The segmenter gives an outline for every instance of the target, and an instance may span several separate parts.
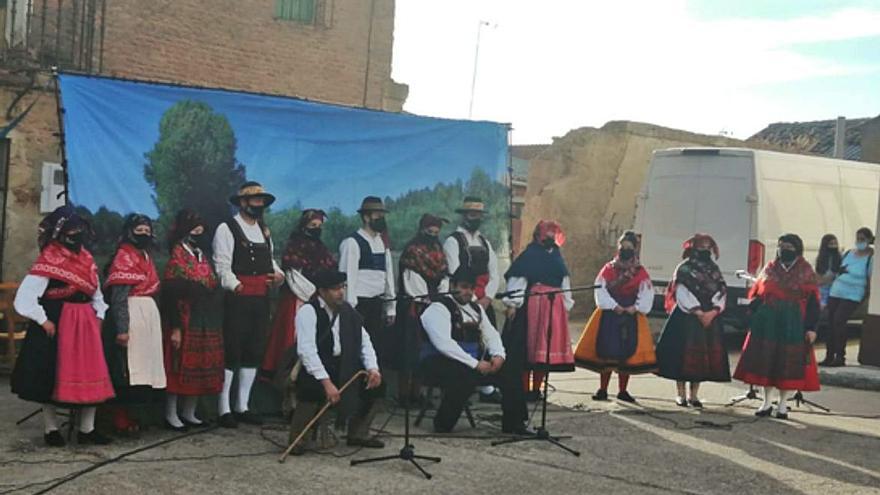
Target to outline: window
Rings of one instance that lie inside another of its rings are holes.
[[[314,24],[316,15],[316,0],[275,0],[275,18],[282,20],[293,21],[305,24]]]

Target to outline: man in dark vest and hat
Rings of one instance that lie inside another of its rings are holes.
[[[339,270],[347,275],[347,288],[344,299],[364,317],[364,325],[376,350],[381,365],[385,366],[389,359],[389,348],[390,340],[387,327],[393,325],[396,311],[394,303],[382,300],[395,298],[395,284],[392,259],[385,218],[387,212],[381,199],[373,196],[365,197],[359,211],[364,226],[343,240],[340,245]]]
[[[325,401],[338,406],[340,417],[348,420],[347,445],[374,448],[384,448],[383,442],[369,437],[370,427],[376,411],[376,389],[382,384],[377,358],[368,333],[363,326],[363,317],[345,300],[346,274],[336,271],[323,271],[315,275],[314,281],[317,291],[311,300],[300,308],[294,321],[297,332],[297,353],[302,365],[297,376],[296,396],[297,405],[291,420],[290,437],[291,442],[300,434]],[[367,370],[368,379],[357,382],[341,393],[338,389],[360,370]],[[301,455],[306,449],[301,446],[293,451],[293,455]]]
[[[223,388],[218,401],[218,409],[221,427],[235,428],[238,422],[261,425],[262,419],[248,409],[250,393],[263,352],[263,346],[269,323],[269,288],[283,282],[283,274],[272,257],[273,247],[269,230],[263,221],[263,213],[276,199],[258,183],[250,181],[242,184],[237,195],[230,197],[230,202],[239,208],[239,213],[217,227],[213,242],[213,257],[222,287],[228,292],[224,306],[224,346],[225,374]],[[234,408],[230,407],[232,382],[235,377],[237,381]]]
[[[499,287],[499,277],[497,256],[489,242],[479,230],[486,212],[482,199],[475,196],[466,196],[461,207],[455,211],[461,215],[461,224],[444,242],[443,248],[446,255],[450,273],[454,273],[461,266],[467,266],[476,276],[476,284],[474,290],[475,297],[478,303],[485,311],[490,322],[496,326],[496,318],[491,302]],[[484,402],[501,403],[501,397],[491,385],[480,387],[480,400]]]

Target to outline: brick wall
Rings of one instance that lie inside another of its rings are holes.
[[[315,100],[363,107],[365,76],[369,67],[366,96],[366,107],[383,108],[383,87],[390,79],[393,36],[394,0],[318,0],[327,9],[314,26],[274,18],[275,0],[108,0],[103,58],[103,73],[124,77],[175,82],[277,94],[293,95]],[[367,56],[370,29],[371,5],[375,1],[369,60]]]

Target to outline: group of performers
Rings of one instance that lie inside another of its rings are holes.
[[[459,210],[461,225],[442,243],[438,236],[446,218],[423,214],[415,237],[403,248],[395,278],[383,203],[379,197],[365,197],[358,212],[363,226],[341,241],[338,260],[321,239],[324,211],[307,208],[287,241],[279,266],[273,259],[273,240],[262,215],[275,198],[256,182],[246,182],[230,200],[239,212],[219,225],[210,241],[206,223],[195,211],[180,210],[168,232],[170,258],[160,278],[151,255],[156,243],[150,218],[132,213],[125,220],[115,253],[100,282],[98,266],[84,245],[91,231],[88,223],[70,205],[57,209],[39,224],[40,254],[16,293],[15,310],[32,320],[11,380],[14,394],[41,404],[46,444],[63,447],[56,411],[59,406],[78,411],[78,442],[104,445],[112,440],[95,429],[96,406],[102,405],[118,434],[134,434],[140,427],[141,407],[155,390],[165,390],[165,426],[175,432],[206,425],[196,414],[199,397],[217,396],[219,426],[230,428],[263,422],[248,406],[256,377],[282,374],[295,383],[296,407],[290,418],[290,438],[298,437],[325,400],[337,405],[339,417],[348,420],[348,445],[381,449],[383,442],[369,436],[371,422],[386,395],[382,373],[389,368],[401,371],[399,395],[409,400],[423,382],[437,385],[444,393],[433,422],[436,432],[452,432],[472,392],[479,391],[481,400],[502,403],[504,433],[528,435],[526,403],[538,399],[547,371],[573,371],[576,364],[600,373],[600,388],[592,398],[605,401],[612,371],[618,372],[618,400],[636,402],[627,389],[630,374],[652,372],[677,381],[679,406],[702,407],[697,392],[702,381],[730,381],[730,373],[718,316],[724,309],[727,288],[716,263],[719,248],[710,236],[698,235],[684,243],[683,260],[667,290],[668,319],[656,348],[646,321],[655,295],[648,272],[639,263],[639,237],[629,231],[620,238],[616,256],[598,273],[595,294],[597,308],[573,350],[567,320],[574,303],[569,272],[559,250],[566,238],[558,222],[540,221],[527,248],[515,259],[506,274],[506,327],[499,333],[492,301],[500,284],[498,261],[492,246],[479,229],[486,209],[479,198],[467,197]],[[811,347],[819,304],[815,273],[804,259],[801,239],[791,234],[780,238],[778,257],[763,270],[754,288],[752,328],[734,376],[748,383],[780,389],[777,417],[784,417],[787,390],[816,390],[818,383]],[[271,318],[269,293],[280,286],[280,300]],[[341,392],[342,386],[362,370],[367,376]],[[769,397],[758,414],[770,415]]]

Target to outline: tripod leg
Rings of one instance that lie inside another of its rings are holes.
[[[556,446],[574,455],[580,457],[581,453],[561,443],[554,438],[548,438],[547,441]]]
[[[423,469],[420,464],[413,459],[410,459],[410,461],[423,475],[427,479],[432,479],[432,475]]]
[[[413,458],[415,459],[433,462],[437,462],[437,463],[441,462],[441,458],[439,457],[427,456],[418,455],[414,455]]]
[[[396,454],[395,455],[391,455],[373,458],[357,460],[352,460],[350,463],[351,466],[370,463],[379,462],[395,459],[401,459],[400,455]]]

